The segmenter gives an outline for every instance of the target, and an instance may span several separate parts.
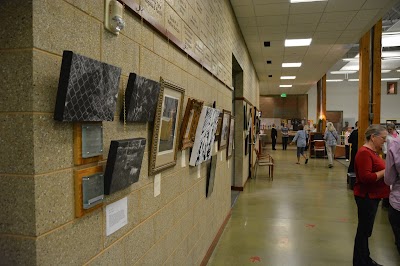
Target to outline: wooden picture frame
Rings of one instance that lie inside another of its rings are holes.
[[[232,115],[230,118],[229,135],[228,140],[227,151],[226,158],[229,159],[231,158],[233,153],[234,139],[234,133],[235,129],[234,122],[235,124],[235,119]]]
[[[178,135],[179,123],[181,116],[185,90],[161,78],[160,81],[161,85],[154,124],[150,154],[149,169],[149,175],[154,175],[165,169],[172,167],[176,165],[178,145]]]
[[[186,107],[185,112],[182,123],[180,132],[180,136],[179,149],[184,150],[188,148],[193,146],[197,127],[199,118],[201,113],[204,102],[194,99],[189,98]]]
[[[219,138],[219,145],[218,149],[221,150],[227,147],[228,141],[229,128],[230,122],[231,112],[224,109],[223,110],[222,115],[222,119],[221,132]]]
[[[387,94],[390,95],[396,95],[397,93],[397,82],[387,82]]]

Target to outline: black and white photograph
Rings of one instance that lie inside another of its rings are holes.
[[[105,173],[105,194],[109,195],[110,194],[123,189],[138,181],[142,164],[145,146],[146,146],[146,139],[142,138],[134,138],[136,139],[116,140],[111,141]]]
[[[58,87],[55,109],[54,114],[54,119],[58,121],[74,122],[95,121],[113,121],[116,108],[119,81],[121,73],[121,68],[98,61],[75,53],[71,51],[64,51],[63,56]]]
[[[160,90],[160,83],[140,76],[135,73],[130,73],[128,82],[125,94],[125,107],[123,107],[120,116],[120,121],[133,122],[150,122],[154,121],[155,113],[157,106],[157,102]]]
[[[199,123],[196,132],[195,140],[190,157],[189,166],[196,166],[202,163],[211,159],[215,134],[217,127],[217,123],[220,112],[220,110],[205,106],[204,105],[199,119]]]
[[[223,110],[222,124],[221,128],[221,132],[219,138],[219,150],[226,148],[227,144],[229,128],[230,118],[231,112],[226,110]]]

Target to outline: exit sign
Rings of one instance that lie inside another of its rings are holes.
[[[287,96],[285,93],[282,93],[281,96],[283,98]]]

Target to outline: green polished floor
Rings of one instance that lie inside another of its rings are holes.
[[[315,266],[334,265],[352,265],[352,255],[354,239],[357,225],[357,211],[352,192],[346,188],[346,177],[347,167],[342,163],[335,160],[333,168],[329,169],[327,159],[310,159],[306,166],[303,158],[300,165],[295,164],[296,160],[295,151],[292,146],[290,150],[269,151],[275,160],[275,168],[274,181],[269,181],[265,169],[260,169],[257,179],[250,179],[232,209],[232,215],[207,265],[267,265],[276,266],[311,265]],[[379,207],[375,222],[373,233],[369,243],[372,258],[379,263],[390,266],[400,266],[400,258],[394,245],[393,235],[387,216],[387,211]]]

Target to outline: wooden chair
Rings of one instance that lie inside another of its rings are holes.
[[[322,152],[323,156],[324,159],[326,155],[325,142],[324,140],[315,140],[314,143],[314,150],[315,156],[317,159],[317,154],[318,152]]]
[[[268,175],[271,180],[272,181],[273,181],[274,167],[274,160],[271,155],[267,154],[266,155],[262,155],[257,149],[255,149],[256,155],[257,156],[256,159],[254,173],[254,178],[256,178],[258,167],[264,166],[268,167]]]

